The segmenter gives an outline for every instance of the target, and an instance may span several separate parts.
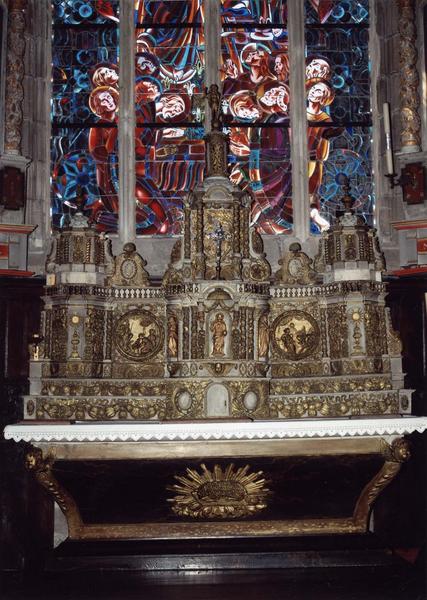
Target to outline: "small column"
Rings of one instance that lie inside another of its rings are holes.
[[[5,93],[5,144],[4,146],[6,154],[17,155],[21,154],[22,129],[23,117],[22,103],[24,98],[24,94],[23,83],[25,72],[24,60],[25,56],[25,30],[26,26],[25,15],[25,11],[27,7],[27,0],[9,0],[8,7],[7,40],[7,59]]]
[[[134,241],[136,237],[135,175],[135,107],[134,94],[135,84],[134,80],[135,74],[135,38],[133,34],[134,24],[134,4],[132,0],[125,0],[121,3],[120,26],[120,66],[119,79],[120,101],[119,136],[119,236],[121,244]]]
[[[206,60],[205,73],[205,84],[208,89],[212,84],[216,84],[221,90],[221,85],[218,66],[220,64],[221,52],[221,27],[220,2],[205,2],[204,11],[205,9],[205,45],[206,49],[205,56]],[[207,132],[211,131],[211,117],[209,105],[207,101],[206,108],[205,128]]]
[[[300,0],[288,0],[288,18],[291,104],[290,118],[292,131],[292,196],[293,218],[293,235],[302,242],[306,241],[309,237],[309,218],[310,210],[308,182],[308,156],[307,123],[305,76],[305,34],[304,30],[305,16],[304,2]]]
[[[399,32],[400,76],[401,124],[401,151],[405,153],[419,152],[421,148],[421,122],[418,110],[420,105],[420,99],[418,91],[419,83],[419,75],[417,69],[417,63],[418,53],[416,45],[417,32],[415,18],[415,0],[396,0],[399,13]]]

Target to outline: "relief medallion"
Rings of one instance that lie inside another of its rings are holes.
[[[278,316],[272,325],[273,337],[273,344],[275,349],[280,355],[289,360],[295,361],[303,359],[310,356],[315,352],[319,345],[320,339],[320,330],[318,325],[311,315],[302,311],[291,311]]]
[[[157,355],[162,348],[163,340],[163,330],[152,313],[144,310],[134,310],[123,315],[117,322],[115,332],[115,344],[119,352],[124,356],[130,359],[137,360],[145,360]]]

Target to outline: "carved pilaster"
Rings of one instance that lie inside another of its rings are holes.
[[[421,121],[418,111],[420,103],[420,99],[418,91],[419,81],[419,75],[417,69],[417,62],[418,54],[416,44],[417,32],[415,18],[415,0],[396,0],[399,12],[399,37],[400,69],[401,130],[401,149],[405,152],[416,152],[420,150],[421,142]]]
[[[208,177],[214,177],[216,176],[229,178],[228,177],[226,143],[225,135],[218,131],[214,131],[206,136],[206,139],[208,148],[207,161],[208,159],[207,171]]]
[[[27,7],[27,0],[9,0],[8,7],[7,48],[6,83],[5,88],[5,151],[9,154],[20,155],[21,149],[23,114],[22,105],[24,96],[23,81],[25,73],[24,61],[25,47],[25,30],[26,26],[25,17],[25,11]]]

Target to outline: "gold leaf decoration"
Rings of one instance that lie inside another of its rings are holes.
[[[267,507],[266,499],[269,493],[269,489],[265,487],[267,482],[262,471],[250,473],[250,465],[235,469],[234,463],[230,463],[223,471],[220,465],[215,465],[212,471],[207,468],[205,464],[201,464],[201,473],[194,469],[186,468],[186,475],[176,475],[175,479],[180,483],[166,487],[170,491],[175,492],[175,496],[167,500],[172,503],[172,510],[177,516],[204,519],[220,518],[225,519],[241,518],[254,515]]]

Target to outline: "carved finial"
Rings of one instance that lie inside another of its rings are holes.
[[[353,212],[354,197],[350,194],[351,188],[350,181],[348,177],[344,174],[340,174],[337,178],[338,183],[340,184],[343,190],[344,194],[341,199],[343,205],[346,213]]]
[[[206,88],[206,94],[211,111],[211,127],[212,131],[220,131],[222,124],[221,98],[221,94],[217,84],[211,84],[210,88]]]
[[[135,243],[129,242],[123,246],[123,252],[114,259],[114,271],[112,275],[109,279],[109,284],[116,286],[139,287],[144,287],[149,286],[149,276],[147,271],[145,270],[146,262],[137,251]]]

